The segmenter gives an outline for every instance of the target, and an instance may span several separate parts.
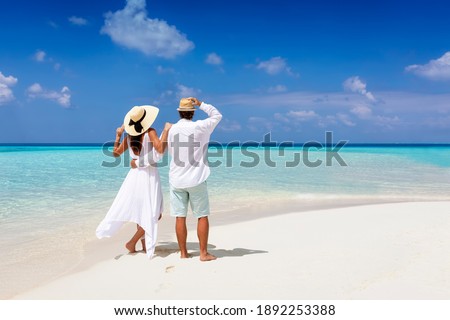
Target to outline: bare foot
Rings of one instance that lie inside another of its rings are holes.
[[[182,259],[186,259],[191,258],[191,255],[186,252],[183,253],[183,251],[180,255],[181,260]]]
[[[218,258],[216,257],[215,256],[208,253],[204,254],[206,255],[200,255],[200,260],[203,261],[210,261],[215,260]]]
[[[136,252],[135,245],[134,246],[132,242],[128,242],[128,244],[127,242],[125,246],[129,251],[130,253],[134,253]]]
[[[146,252],[146,248],[145,239],[143,239],[141,240],[142,246],[142,251],[145,252]]]

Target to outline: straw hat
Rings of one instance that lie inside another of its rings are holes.
[[[176,109],[179,111],[193,111],[197,110],[195,108],[194,101],[188,98],[182,98],[180,101],[179,108]]]
[[[147,131],[155,120],[160,110],[156,107],[148,105],[143,106],[136,106],[131,109],[125,116],[124,121],[124,127],[126,132],[131,136],[137,136]]]

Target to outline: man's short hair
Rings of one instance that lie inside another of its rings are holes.
[[[194,111],[179,111],[180,118],[183,119],[192,120],[192,119],[194,115]]]

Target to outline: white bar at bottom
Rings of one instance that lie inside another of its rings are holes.
[[[207,300],[156,300],[152,301],[142,300],[138,301],[128,300],[71,300],[2,300],[0,304],[0,319],[15,320],[34,319],[59,320],[100,319],[104,320],[115,319],[180,319],[265,319],[319,319],[354,320],[405,319],[411,320],[420,319],[446,320],[450,319],[450,301],[440,300],[358,300],[354,301],[342,300]]]

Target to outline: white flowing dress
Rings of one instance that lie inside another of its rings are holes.
[[[139,156],[135,154],[130,147],[130,142],[128,139],[128,149],[131,158],[143,163],[150,164],[145,167],[132,169],[128,173],[113,203],[105,217],[96,229],[96,234],[99,239],[112,236],[127,222],[135,222],[145,230],[145,241],[148,259],[152,257],[156,246],[158,218],[163,211],[163,198],[161,188],[160,179],[156,163],[162,156],[153,147],[153,146],[146,131],[143,139],[141,151]]]

